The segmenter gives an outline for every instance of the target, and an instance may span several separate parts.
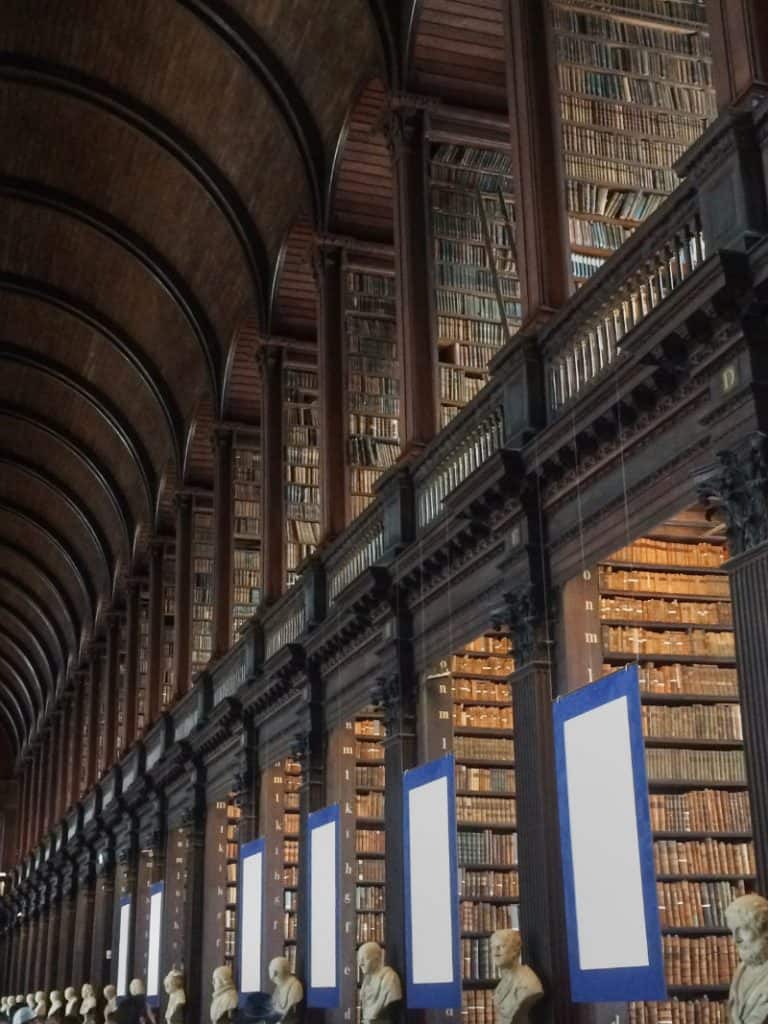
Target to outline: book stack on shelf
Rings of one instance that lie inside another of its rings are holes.
[[[167,547],[164,552],[162,564],[162,613],[160,683],[160,711],[167,709],[173,701],[175,690],[174,650],[175,640],[175,556]]]
[[[237,641],[240,630],[247,620],[255,614],[262,597],[261,523],[261,454],[259,449],[245,446],[238,442],[233,450],[233,484],[234,490],[233,513],[234,518],[233,529],[234,544],[233,551],[233,642]]]
[[[204,668],[210,659],[213,649],[214,555],[213,528],[213,515],[210,507],[198,503],[196,499],[192,514],[192,589],[191,670],[193,675]]]
[[[142,584],[138,598],[138,639],[136,689],[136,710],[135,733],[137,738],[141,737],[149,723],[148,718],[149,711],[148,702],[148,684],[149,603],[148,588],[146,584]]]
[[[396,463],[400,453],[401,375],[397,351],[395,282],[393,274],[353,268],[348,263],[344,275],[344,312],[346,347],[347,408],[348,412],[347,457],[350,502],[349,519],[355,519],[372,501],[374,484],[383,471]]]
[[[372,711],[356,717],[354,725],[355,747],[355,805],[356,821],[355,838],[356,874],[355,902],[356,916],[355,934],[357,947],[368,941],[374,941],[383,946],[385,941],[384,922],[385,877],[384,872],[385,838],[384,825],[385,783],[384,750],[382,744],[386,734],[381,715]]]
[[[166,868],[166,886],[164,911],[166,935],[164,940],[170,952],[170,960],[174,963],[183,963],[185,954],[184,947],[188,906],[188,885],[190,846],[190,841],[187,830],[183,826],[175,829],[170,829],[168,835],[168,855],[170,862]]]
[[[514,238],[514,186],[509,153],[496,150],[445,144],[435,147],[430,164],[431,235],[435,315],[442,427],[485,386],[489,361],[519,327],[522,315]]]
[[[725,924],[725,907],[754,884],[754,858],[733,645],[732,618],[727,579],[721,563],[729,556],[724,543],[712,534],[712,526],[692,511],[669,521],[658,533],[627,546],[598,567],[598,583],[604,672],[635,660],[639,666],[651,818],[666,972],[671,1003],[630,1005],[630,1021],[641,1024],[647,1021],[718,1022],[727,1020],[723,1001],[735,964],[735,952]]]
[[[261,833],[265,841],[265,861],[264,865],[266,918],[265,927],[265,963],[277,956],[285,956],[295,968],[297,946],[300,796],[302,781],[301,765],[289,757],[272,763],[270,769],[262,773],[261,810]]]
[[[573,275],[578,283],[592,276],[642,221],[653,213],[678,183],[672,165],[697,140],[717,113],[712,78],[712,61],[704,0],[637,0],[606,3],[593,0],[552,0],[554,55],[559,80],[562,139]]]
[[[237,894],[239,859],[239,827],[241,812],[231,796],[224,804],[226,837],[225,848],[226,878],[224,920],[224,962],[233,967],[236,955],[237,933]]]
[[[121,615],[118,627],[117,675],[115,697],[116,705],[115,760],[119,761],[132,739],[132,732],[129,736],[129,729],[133,729],[133,723],[128,724],[126,715],[127,695],[126,688],[127,682],[126,667],[127,625],[126,617]]]
[[[284,427],[285,447],[284,456],[285,478],[286,557],[287,587],[296,582],[298,566],[314,551],[319,540],[320,518],[319,453],[319,384],[317,372],[286,368],[284,375]]]

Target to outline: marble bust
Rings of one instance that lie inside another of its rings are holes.
[[[185,1015],[186,999],[184,984],[184,977],[181,971],[174,969],[167,974],[164,980],[164,989],[169,998],[165,1013],[166,1024],[183,1024]]]
[[[64,990],[64,997],[66,1002],[65,1009],[65,1016],[67,1017],[76,1018],[79,1014],[79,1002],[76,990],[74,987],[70,986]]]
[[[45,994],[42,990],[38,990],[35,994],[35,1016],[39,1019],[45,1019],[48,1014],[48,1005]]]
[[[110,1016],[117,1008],[117,1003],[116,986],[109,984],[103,990],[103,996],[105,1001],[104,1016],[104,1020],[105,1024],[108,1024]]]
[[[239,997],[234,982],[231,968],[227,966],[220,966],[213,971],[213,993],[210,1012],[212,1024],[217,1024],[221,1021],[228,1022],[238,1008]]]
[[[363,978],[360,990],[360,1001],[363,1024],[375,1024],[375,1022],[388,1022],[394,1019],[402,1001],[402,989],[399,977],[391,967],[384,965],[384,954],[382,948],[375,942],[367,942],[360,947],[357,958],[357,966]]]
[[[493,1000],[497,1024],[525,1024],[528,1020],[529,1010],[543,997],[543,989],[540,980],[530,968],[520,963],[521,945],[520,933],[512,928],[495,931],[491,937],[491,956],[494,966],[500,971],[500,980],[494,991]]]
[[[731,983],[728,1002],[729,1024],[766,1024],[768,1020],[768,900],[756,893],[739,897],[726,909],[726,922],[732,933],[741,963],[735,973]]]
[[[81,989],[81,996],[82,1000],[79,1012],[84,1021],[88,1019],[89,1015],[93,1018],[96,1008],[96,998],[93,986],[89,983],[84,983]]]
[[[63,1011],[63,1001],[61,992],[57,990],[53,990],[50,994],[50,1007],[48,1013],[48,1017],[53,1017],[62,1013]]]
[[[269,964],[268,971],[270,979],[275,986],[271,1000],[271,1004],[275,1021],[280,1021],[284,1024],[296,1024],[299,1018],[298,1009],[304,997],[303,986],[297,977],[291,972],[289,961],[284,957],[276,957]]]

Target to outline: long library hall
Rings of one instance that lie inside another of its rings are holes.
[[[5,0],[0,18],[0,210],[0,1024],[424,1024],[768,1024],[768,5],[762,0],[80,0]]]

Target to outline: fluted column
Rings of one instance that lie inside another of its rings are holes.
[[[214,458],[214,596],[213,625],[213,658],[217,659],[226,653],[231,645],[232,636],[233,574],[233,435],[232,429],[219,426],[214,430],[212,438]]]
[[[176,548],[175,607],[174,678],[177,695],[182,695],[190,689],[192,592],[191,578],[192,518],[192,495],[182,493],[176,496]]]

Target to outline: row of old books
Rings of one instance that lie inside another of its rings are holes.
[[[297,865],[299,856],[299,843],[295,840],[286,840],[284,843],[284,863],[288,865]]]
[[[319,453],[317,431],[302,432],[300,440],[296,434],[296,427],[293,432],[297,440],[285,447],[285,461],[287,466],[294,467],[319,466]]]
[[[383,750],[378,744],[361,742],[357,741],[355,745],[355,756],[358,761],[375,762],[383,762]]]
[[[712,1001],[705,996],[700,998],[688,1000],[676,999],[652,1003],[629,1003],[629,1024],[728,1024],[729,1017],[726,1003],[722,1001]]]
[[[397,358],[397,344],[392,331],[390,319],[365,318],[358,316],[348,324],[347,343],[348,352],[353,356],[357,354],[394,362]]]
[[[696,543],[658,540],[651,538],[641,538],[614,553],[611,561],[623,562],[627,561],[666,566],[718,568],[727,560],[727,549],[721,544],[714,544],[707,542]],[[710,577],[704,577],[710,586]]]
[[[506,342],[506,335],[501,324],[497,322],[492,322],[462,319],[455,317],[437,316],[437,328],[438,342],[463,342],[487,346],[496,350]]]
[[[622,653],[655,654],[669,656],[704,656],[730,658],[735,657],[734,633],[694,629],[690,631],[670,630],[656,631],[645,628],[624,626],[603,626],[603,646],[605,650]]]
[[[385,851],[385,835],[384,831],[377,829],[358,829],[356,832],[356,853],[361,854],[383,854]]]
[[[493,989],[465,989],[462,993],[462,1005],[461,1016],[462,1024],[494,1024],[496,1017],[496,1013],[493,1001]]]
[[[608,185],[599,182],[567,180],[566,185],[566,198],[568,211],[573,214],[593,215],[616,220],[637,222],[647,218],[661,206],[665,197],[660,194],[649,194],[633,188],[622,188],[615,184]]]
[[[649,780],[674,780],[686,782],[690,781],[694,785],[710,783],[724,783],[745,784],[746,770],[743,750],[711,750],[654,748],[646,750],[646,762]]]
[[[457,836],[458,861],[460,866],[485,865],[490,864],[511,867],[517,865],[517,835],[513,833],[496,833],[489,829],[481,831],[460,831]]]
[[[309,465],[292,460],[287,463],[285,470],[285,477],[286,483],[291,484],[308,485],[319,486],[320,482],[319,473],[319,466],[315,465]]]
[[[384,814],[384,794],[376,792],[369,792],[365,793],[358,793],[356,799],[356,812],[358,817],[375,818],[383,818]]]
[[[288,392],[292,394],[296,392],[316,392],[318,389],[318,376],[316,372],[312,371],[304,371],[293,369],[288,369],[285,375],[285,386]],[[293,400],[290,396],[288,400]]]
[[[665,705],[645,705],[642,709],[643,732],[646,737],[723,740],[742,740],[743,736],[740,705],[733,703],[673,707]]]
[[[515,774],[512,769],[500,768],[488,768],[458,764],[455,767],[455,779],[456,789],[480,793],[503,793],[511,795],[515,795]]]
[[[485,652],[468,651],[468,654],[456,654],[451,659],[451,671],[457,673],[465,672],[475,674],[482,673],[490,675],[509,675],[514,669],[513,660],[507,655],[498,654],[485,657],[477,657],[477,654],[484,654]],[[496,686],[508,693],[507,683],[501,683]],[[479,686],[488,686],[483,682],[479,682]]]
[[[599,127],[636,135],[650,135],[674,140],[689,146],[700,136],[706,127],[707,118],[703,116],[689,115],[658,109],[637,107],[609,101],[602,97],[581,96],[574,94],[562,94],[560,104],[562,122]],[[659,203],[664,200],[657,196]]]
[[[696,602],[657,598],[645,599],[622,597],[601,597],[601,613],[604,618],[613,619],[627,619],[656,622],[665,621],[696,625],[731,625],[733,620],[731,604],[727,601]]]
[[[666,934],[663,938],[663,953],[667,983],[672,986],[699,986],[725,985],[729,983],[738,964],[736,949],[731,936],[708,935],[703,937],[692,938]]]
[[[438,207],[432,210],[432,225],[434,233],[449,240],[456,240],[483,244],[486,239],[486,230],[491,244],[503,248],[502,257],[509,259],[513,243],[513,239],[508,226],[504,220],[498,219],[486,220],[484,225],[477,207],[475,215],[448,212]]]
[[[482,320],[499,320],[502,312],[496,295],[470,294],[465,292],[449,290],[444,288],[438,291],[436,298],[436,308],[439,314],[452,314],[464,317]],[[505,299],[503,306],[504,315],[507,319],[518,320],[521,316],[521,307],[519,303]]]
[[[355,877],[357,882],[368,883],[383,883],[385,880],[385,864],[383,860],[361,859],[356,862],[356,872]]]
[[[602,257],[590,255],[571,253],[571,262],[572,274],[574,278],[586,280],[592,276],[603,266],[605,261]]]
[[[383,911],[385,908],[385,890],[381,885],[369,886],[357,884],[356,888],[355,897],[355,909],[358,911]]]
[[[651,107],[658,107],[671,111],[706,116],[712,115],[712,97],[709,90],[685,85],[605,71],[597,71],[560,63],[558,67],[558,79],[562,91],[569,92]]]
[[[366,375],[352,371],[348,376],[348,386],[352,392],[360,392],[372,395],[400,395],[400,383],[398,378],[394,377]]]
[[[507,684],[488,681],[481,679],[456,677],[453,682],[452,694],[457,702],[482,701],[490,705],[509,702],[509,689]],[[478,674],[492,671],[501,675],[510,675],[514,670],[512,660],[508,658],[494,658],[488,659],[469,656],[456,656],[453,660],[455,672],[470,672]],[[500,665],[510,666],[492,670],[487,667],[488,662],[496,662]]]
[[[503,269],[497,263],[494,270],[476,266],[451,263],[437,263],[436,268],[436,282],[438,286],[470,290],[491,295],[495,298],[497,288],[505,298],[520,299],[520,284],[518,280],[498,272]],[[510,258],[506,271],[512,271],[514,266]]]
[[[383,913],[371,912],[358,912],[356,915],[356,943],[360,945],[367,942],[376,942],[383,945],[385,939],[385,918]]]
[[[400,447],[398,439],[388,440],[382,440],[368,436],[353,436],[348,439],[348,449],[349,465],[357,466],[375,467],[379,469],[387,468],[395,464],[400,454]],[[376,473],[374,480],[381,474]]]
[[[285,406],[285,425],[287,429],[298,427],[319,427],[319,408],[315,399],[307,403],[300,403],[298,398],[294,398],[290,404]]]
[[[617,248],[632,235],[632,229],[621,225],[600,221],[594,221],[572,216],[569,219],[569,239],[572,245],[609,249],[612,250]]]
[[[560,61],[645,78],[660,79],[682,85],[705,87],[712,87],[711,63],[698,59],[698,54],[671,54],[662,49],[646,47],[622,46],[595,40],[578,31],[557,36],[556,52]]]
[[[348,427],[350,435],[365,435],[392,442],[399,442],[399,420],[391,417],[383,417],[355,414],[349,414],[348,419]]]
[[[347,406],[350,411],[357,414],[379,415],[390,418],[398,416],[400,411],[400,400],[396,397],[385,395],[373,395],[350,391],[347,394]]]
[[[440,372],[440,393],[442,399],[464,404],[468,403],[481,391],[485,384],[485,378],[478,376],[468,376],[461,370],[442,363],[439,368]]]
[[[356,766],[355,775],[356,786],[361,788],[366,787],[384,787],[385,781],[384,766]]]
[[[486,193],[481,188],[479,192],[470,181],[470,188],[456,188],[454,183],[446,183],[440,178],[433,177],[433,185],[431,195],[432,209],[461,216],[469,220],[477,220],[484,216],[489,221],[496,219],[502,224],[514,223],[514,202],[508,194],[503,196],[503,201],[496,184]],[[443,259],[446,251],[437,244],[434,251],[438,259]],[[439,169],[442,165],[436,162],[433,166]]]
[[[291,890],[285,890],[283,894],[283,906],[285,910],[294,913],[298,910],[298,892]]]
[[[456,807],[457,819],[459,823],[466,823],[495,824],[511,826],[516,825],[516,801],[510,798],[479,797],[457,796],[456,801]]]
[[[356,737],[375,737],[381,739],[385,738],[385,727],[382,719],[375,717],[368,717],[364,719],[358,719],[355,723],[354,732]]]
[[[316,545],[319,541],[319,522],[296,520],[286,522],[286,537],[303,545]]]
[[[298,866],[296,865],[284,867],[283,874],[283,885],[286,887],[294,888],[298,887]]]
[[[653,794],[649,795],[651,824],[654,831],[665,832],[701,832],[713,834],[724,833],[748,833],[751,828],[750,807],[747,793],[704,789],[680,794]]]
[[[394,277],[387,275],[347,270],[345,277],[345,284],[347,291],[351,293],[358,292],[364,294],[394,298],[395,294]]]
[[[698,32],[683,32],[666,30],[663,25],[644,23],[638,20],[626,20],[616,17],[603,16],[610,8],[598,5],[595,11],[584,10],[584,5],[580,5],[574,9],[561,5],[554,8],[554,26],[557,31],[575,33],[603,39],[609,42],[644,48],[652,48],[691,57],[709,57],[709,46],[704,44],[704,37]],[[664,9],[668,12],[670,8],[668,4]],[[688,18],[687,11],[682,17]]]
[[[462,867],[459,870],[459,893],[462,898],[478,898],[483,897],[516,899],[519,895],[519,876],[516,870],[491,869],[478,871]]]
[[[708,838],[698,841],[658,840],[654,842],[654,857],[656,873],[660,875],[698,876],[715,875],[752,877],[756,872],[754,849],[752,842],[727,842]]]
[[[607,182],[613,187],[637,188],[649,191],[665,193],[672,191],[677,181],[673,173],[665,169],[626,164],[606,157],[590,157],[577,154],[567,154],[565,158],[565,171],[570,179]]]
[[[647,693],[692,694],[723,696],[735,695],[737,688],[736,669],[727,667],[710,665],[655,665],[651,663],[645,663],[639,668],[640,686]],[[610,671],[609,666],[604,666],[604,672]]]
[[[745,894],[746,888],[743,879],[736,882],[724,881],[694,881],[683,880],[674,882],[657,882],[657,895],[661,927],[696,928],[726,928],[725,911],[733,900]]]
[[[453,713],[453,721],[455,726],[494,729],[511,730],[513,726],[513,715],[511,706],[473,706],[466,707],[459,702],[461,698],[457,697],[457,702],[454,706]]]
[[[477,901],[462,900],[460,904],[460,930],[464,933],[489,932],[512,927],[513,917],[512,911],[517,909],[514,904],[502,905]]]
[[[514,759],[514,745],[512,740],[498,737],[464,736],[454,736],[454,753],[457,758],[463,759],[496,761],[513,763]]]

